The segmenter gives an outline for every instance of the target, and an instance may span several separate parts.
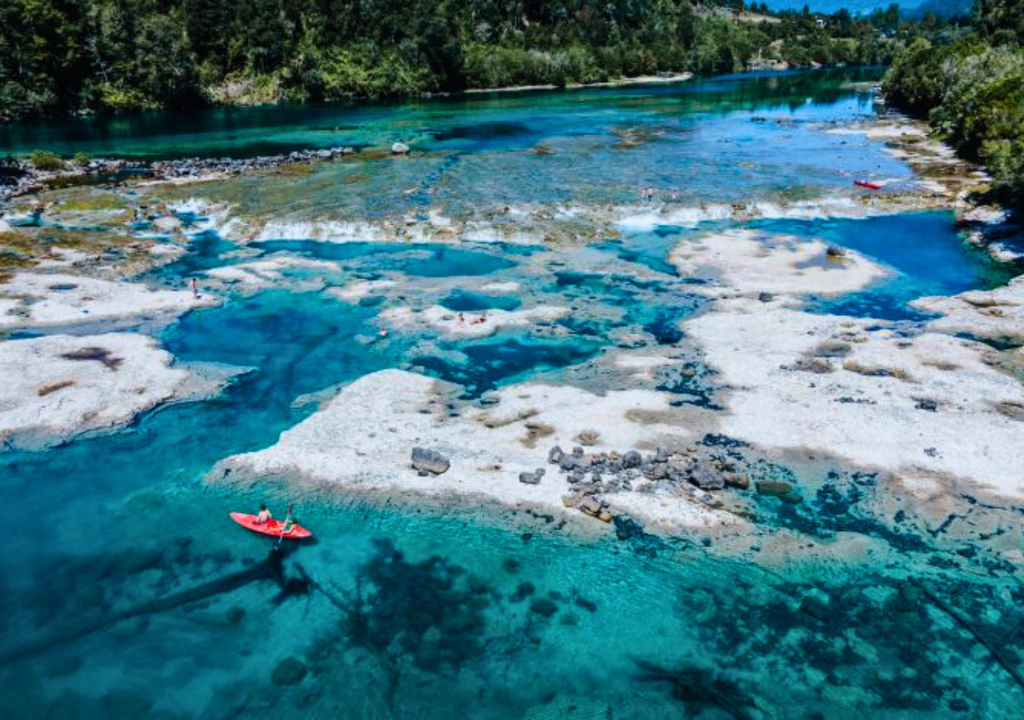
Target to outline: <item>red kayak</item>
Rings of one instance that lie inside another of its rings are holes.
[[[261,524],[257,522],[257,516],[238,512],[231,512],[230,517],[239,524],[249,530],[262,534],[278,538],[283,537],[289,539],[302,539],[312,537],[312,532],[298,525],[294,525],[287,533],[282,534],[281,530],[284,523],[279,520],[273,519]]]
[[[861,187],[873,190],[879,190],[883,187],[881,184],[868,181],[860,180],[854,180],[854,184]]]

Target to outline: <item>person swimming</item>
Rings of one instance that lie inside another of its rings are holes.
[[[256,524],[265,524],[272,520],[272,516],[270,512],[265,505],[261,503],[260,505],[258,514],[256,520]]]

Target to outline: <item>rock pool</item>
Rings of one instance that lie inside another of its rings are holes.
[[[674,85],[450,98],[390,105],[251,108],[4,128],[5,145],[148,158],[213,157],[353,145],[352,157],[185,183],[139,181],[47,190],[39,226],[14,229],[34,241],[38,255],[0,273],[0,373],[21,379],[0,392],[0,502],[7,510],[0,560],[0,681],[8,717],[167,717],[536,718],[1017,717],[1024,699],[1022,512],[1024,508],[1024,292],[1017,263],[994,259],[957,200],[878,133],[871,71],[728,76]],[[254,511],[263,501],[280,516],[290,504],[316,541],[283,547],[232,524],[228,511]],[[408,459],[417,445],[441,451],[452,464],[442,475],[416,474]],[[852,186],[861,176],[886,182],[879,194]],[[385,148],[399,139],[413,147],[409,157],[391,157]],[[1016,230],[1002,226],[998,242],[1019,248]]]

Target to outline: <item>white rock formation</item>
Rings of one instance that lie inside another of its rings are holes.
[[[112,321],[130,319],[146,320],[159,319],[170,320],[193,308],[215,305],[219,302],[215,296],[203,293],[197,298],[188,290],[154,290],[143,284],[118,281],[110,281],[64,274],[19,273],[0,288],[0,328],[62,326],[86,322]]]
[[[750,230],[737,230],[684,240],[672,250],[669,259],[683,276],[703,278],[709,282],[705,285],[693,285],[693,291],[713,296],[765,292],[776,294],[801,294],[814,293],[834,295],[856,291],[888,275],[886,269],[858,253],[848,250],[840,257],[830,257],[827,253],[828,246],[820,241]]]
[[[452,387],[426,377],[396,369],[369,374],[350,384],[316,413],[283,434],[276,445],[261,451],[234,456],[220,463],[210,474],[210,481],[246,482],[253,478],[286,476],[302,488],[392,498],[411,495],[441,503],[468,502],[479,499],[505,506],[534,505],[559,514],[565,510],[561,497],[571,490],[565,477],[545,461],[548,449],[556,443],[568,448],[580,432],[591,431],[595,449],[621,449],[666,438],[677,444],[690,440],[687,429],[663,422],[669,411],[668,400],[657,392],[637,390],[613,392],[600,396],[573,387],[526,383],[499,390],[500,404],[488,409],[468,407],[452,418],[445,405]],[[715,511],[693,501],[672,502],[669,513],[658,494],[630,494],[630,512],[679,527],[734,522],[736,517]],[[438,476],[421,477],[410,465],[411,448],[419,446],[439,451],[451,460],[450,470]],[[539,485],[519,483],[518,473],[548,469]],[[622,493],[608,496],[614,512]]]
[[[326,290],[327,294],[343,302],[355,303],[364,298],[389,289],[397,285],[397,281],[389,280],[373,280],[371,281],[353,281],[339,287],[333,287]]]
[[[748,300],[720,301],[716,310],[686,322],[687,332],[704,346],[708,363],[721,371],[721,381],[732,390],[727,399],[729,414],[722,421],[722,433],[771,449],[804,449],[837,455],[856,466],[877,468],[908,477],[957,477],[1005,494],[1024,497],[1024,466],[1020,462],[1024,423],[1024,384],[985,362],[990,349],[978,343],[932,332],[907,339],[885,329],[868,330],[877,322],[773,308]]]
[[[37,448],[84,433],[112,428],[129,422],[137,413],[165,402],[208,396],[218,391],[228,373],[222,372],[219,377],[206,377],[196,374],[189,366],[173,367],[173,356],[160,348],[152,338],[140,334],[113,333],[88,336],[57,335],[0,342],[0,446]]]
[[[241,286],[248,290],[253,290],[279,286],[286,282],[308,282],[312,273],[335,273],[340,271],[340,264],[333,262],[286,255],[276,255],[269,258],[210,269],[205,273],[209,278]],[[322,282],[322,277],[315,281]]]
[[[518,328],[553,322],[569,314],[569,310],[563,307],[547,306],[539,306],[528,309],[509,311],[498,309],[476,312],[458,312],[436,305],[419,312],[407,307],[390,309],[381,313],[380,319],[395,326],[404,326],[427,325],[442,332],[447,336],[467,338],[488,336],[503,328]]]
[[[940,332],[968,334],[980,338],[1013,340],[1024,344],[1024,276],[1019,276],[1005,286],[989,291],[970,291],[949,297],[939,296],[921,298],[911,303],[913,307],[929,312],[941,314],[940,318],[931,321],[928,325],[929,329]]]
[[[481,292],[500,293],[515,293],[520,291],[521,287],[521,283],[514,281],[506,281],[502,282],[490,282],[480,287]]]

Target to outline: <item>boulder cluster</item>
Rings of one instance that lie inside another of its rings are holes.
[[[150,171],[156,176],[162,178],[181,178],[198,176],[216,173],[231,175],[260,170],[271,170],[286,164],[297,164],[331,160],[356,153],[353,147],[334,147],[327,149],[310,149],[290,152],[286,154],[237,159],[233,158],[194,158],[156,162],[150,166]]]
[[[96,159],[84,164],[65,163],[63,168],[51,170],[42,170],[35,167],[27,160],[6,159],[0,166],[0,202],[9,200],[14,197],[39,191],[45,188],[48,182],[65,178],[93,175],[103,178],[116,176],[136,167],[125,159]]]
[[[676,453],[661,448],[652,454],[645,455],[638,451],[586,453],[579,445],[567,453],[557,445],[549,450],[548,461],[566,475],[573,492],[563,498],[564,504],[607,522],[612,520],[607,501],[600,496],[625,490],[648,491],[663,489],[695,496],[732,487],[746,489],[749,485],[749,479],[735,471],[735,465],[727,461],[701,456],[694,445]],[[711,500],[709,494],[703,500]]]
[[[320,149],[306,149],[283,154],[242,158],[191,158],[167,160],[150,163],[120,159],[94,159],[82,164],[66,162],[59,169],[43,170],[34,167],[28,160],[9,160],[0,167],[0,201],[44,189],[48,182],[73,177],[96,176],[98,182],[118,182],[128,175],[144,176],[160,179],[193,178],[211,174],[237,175],[252,171],[273,170],[287,164],[305,164],[336,159],[356,153],[355,147],[346,146]],[[406,154],[408,150],[401,152],[391,149],[396,154]]]

